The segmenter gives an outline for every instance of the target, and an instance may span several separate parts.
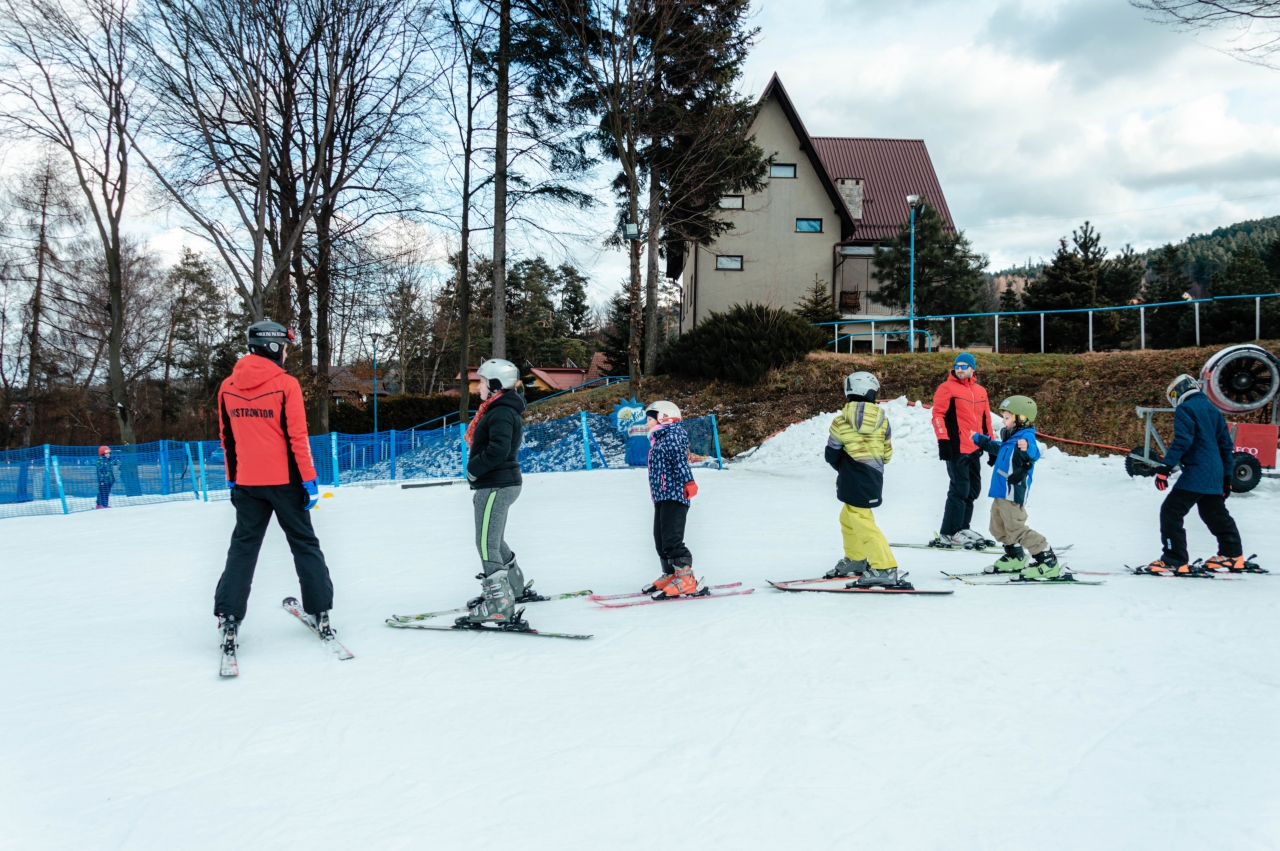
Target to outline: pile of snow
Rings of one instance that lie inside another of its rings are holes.
[[[832,411],[795,424],[765,441],[758,447],[746,454],[735,464],[748,469],[806,466],[814,463],[825,466],[823,455],[828,438],[830,424],[838,412]],[[889,418],[895,460],[937,458],[937,441],[931,425],[931,411],[918,403],[911,404],[906,397],[902,397],[880,403]]]

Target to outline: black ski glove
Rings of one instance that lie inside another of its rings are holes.
[[[1233,480],[1231,475],[1224,476],[1223,487],[1223,495],[1224,499],[1229,497],[1233,489]]]
[[[954,460],[954,451],[949,440],[938,440],[939,454],[939,459],[943,461]]]

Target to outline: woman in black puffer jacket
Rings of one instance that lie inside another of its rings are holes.
[[[525,596],[525,580],[504,536],[508,513],[521,491],[522,479],[518,456],[522,438],[522,414],[526,406],[516,366],[507,360],[490,359],[479,368],[481,405],[467,430],[468,460],[465,472],[473,493],[477,548],[482,564],[482,594],[468,603],[469,613],[457,622],[461,625],[495,624],[501,626],[515,626],[514,606]]]

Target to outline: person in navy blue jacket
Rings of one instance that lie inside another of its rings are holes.
[[[1155,479],[1157,490],[1169,490],[1169,475],[1180,465],[1182,470],[1161,507],[1160,526],[1163,549],[1161,557],[1138,571],[1142,573],[1191,576],[1202,575],[1208,570],[1246,571],[1251,565],[1244,560],[1241,539],[1235,522],[1226,509],[1226,500],[1231,491],[1233,443],[1223,415],[1200,390],[1199,382],[1184,373],[1173,380],[1165,393],[1175,409],[1174,436]],[[1193,506],[1197,507],[1201,518],[1218,541],[1218,554],[1202,566],[1190,564],[1183,519]]]
[[[698,493],[688,460],[690,441],[681,421],[681,414],[677,406],[667,401],[653,402],[646,410],[651,446],[648,458],[649,484],[655,511],[653,529],[655,544],[662,565],[663,575],[643,590],[658,600],[708,593],[694,577],[691,554],[683,539],[691,499]]]

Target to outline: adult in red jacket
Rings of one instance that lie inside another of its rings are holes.
[[[288,540],[300,584],[304,612],[312,616],[323,637],[331,632],[327,615],[332,606],[333,589],[326,563],[308,513],[318,500],[317,476],[311,456],[300,384],[282,368],[287,348],[293,340],[292,332],[272,321],[253,324],[248,331],[249,354],[241,358],[218,391],[220,433],[226,461],[226,473],[237,518],[224,570],[215,593],[215,611],[222,631],[233,635],[246,614],[248,598],[261,544],[273,513]]]
[[[971,434],[976,433],[992,436],[989,401],[986,391],[975,379],[976,360],[968,352],[956,356],[950,376],[936,390],[933,402],[932,421],[939,448],[939,456],[946,464],[950,481],[940,534],[945,545],[982,546],[987,539],[969,529],[975,503],[982,490],[981,467],[982,450],[972,441]]]

